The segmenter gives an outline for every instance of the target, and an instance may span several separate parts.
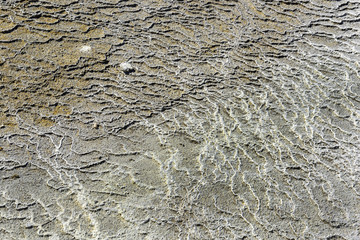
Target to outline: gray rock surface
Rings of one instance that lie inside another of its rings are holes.
[[[329,1],[317,0],[246,0],[242,1],[142,0],[129,1],[111,0],[49,0],[45,1],[1,0],[0,5],[0,240],[147,239],[302,239],[311,240],[360,239],[360,39],[360,2],[356,0]],[[126,74],[119,64],[129,61],[136,71]]]

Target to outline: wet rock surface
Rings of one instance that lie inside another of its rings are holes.
[[[360,56],[360,4],[358,0],[340,1],[303,0],[187,1],[135,1],[97,0],[93,1],[65,0],[40,1],[2,0],[0,5],[0,235],[2,239],[239,239],[359,239],[360,211],[360,121]],[[127,62],[133,70],[125,71],[121,65]]]

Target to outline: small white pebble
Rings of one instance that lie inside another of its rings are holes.
[[[91,47],[86,45],[85,45],[81,47],[80,50],[82,52],[90,52],[91,51]]]
[[[120,66],[121,70],[125,73],[129,73],[134,71],[135,70],[133,66],[129,63],[127,62],[123,62],[125,63],[121,63]]]

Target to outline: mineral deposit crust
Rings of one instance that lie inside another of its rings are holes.
[[[0,240],[149,239],[228,239],[267,240],[296,239],[311,240],[360,239],[360,157],[360,76],[359,71],[360,53],[360,2],[356,0],[325,1],[321,0],[246,0],[242,1],[118,0],[51,0],[45,1],[1,0],[0,7]]]

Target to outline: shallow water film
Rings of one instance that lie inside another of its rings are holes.
[[[276,240],[280,239],[327,240],[360,240],[360,2],[356,0],[329,1],[319,0],[253,0],[231,1],[201,0],[129,0],[50,0],[44,1],[0,0],[0,240],[145,239],[217,239]]]

